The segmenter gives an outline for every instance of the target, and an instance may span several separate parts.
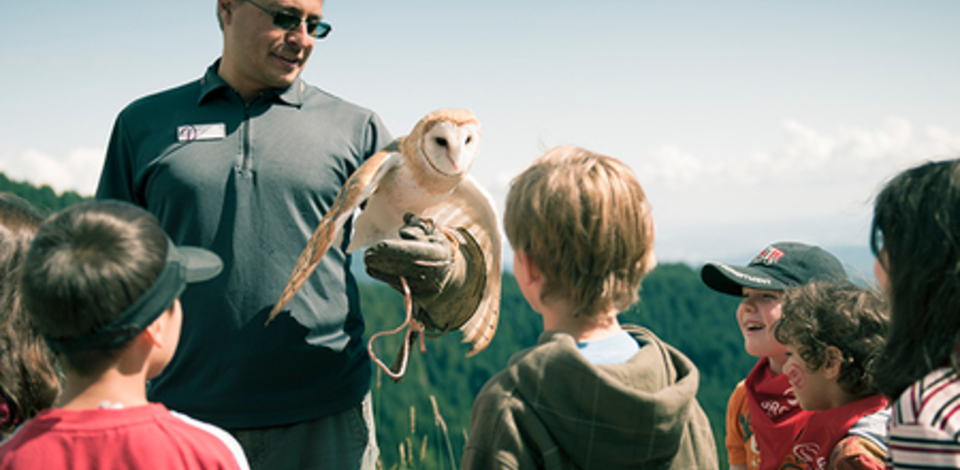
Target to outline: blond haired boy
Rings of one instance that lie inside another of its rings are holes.
[[[654,267],[654,225],[647,197],[630,169],[619,160],[572,146],[551,149],[513,180],[507,199],[504,228],[514,251],[514,273],[521,291],[533,310],[543,317],[544,331],[537,345],[513,355],[507,368],[491,378],[478,395],[473,408],[470,434],[463,454],[463,468],[627,468],[718,469],[716,449],[710,425],[696,398],[700,375],[692,361],[643,327],[619,324],[616,316],[636,302],[642,277]]]

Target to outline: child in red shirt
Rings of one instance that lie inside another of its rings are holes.
[[[178,298],[188,284],[214,278],[222,267],[221,259],[208,250],[174,246],[151,214],[132,204],[116,202],[87,202],[73,205],[42,222],[23,262],[21,280],[22,300],[33,322],[59,360],[65,373],[64,390],[54,408],[43,411],[22,424],[0,447],[0,469],[60,469],[83,470],[103,468],[147,469],[159,468],[243,470],[249,467],[237,441],[224,431],[147,401],[146,381],[157,376],[171,360],[179,342],[182,313]]]
[[[783,367],[783,375],[787,376],[800,405],[804,410],[813,411],[806,424],[793,443],[792,456],[808,470],[884,470],[887,451],[885,442],[887,422],[890,416],[886,398],[879,391],[868,368],[878,356],[885,342],[888,320],[886,306],[878,293],[852,284],[811,283],[805,286],[788,290],[783,298],[783,315],[775,331],[777,340],[787,346],[787,360]]]

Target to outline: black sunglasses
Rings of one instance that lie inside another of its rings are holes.
[[[318,19],[304,19],[290,13],[282,11],[272,11],[250,0],[245,0],[249,3],[255,6],[272,17],[274,26],[288,31],[292,31],[298,28],[301,23],[305,23],[307,33],[316,38],[323,39],[331,32],[332,26]]]

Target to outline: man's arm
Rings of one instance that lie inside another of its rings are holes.
[[[384,147],[394,141],[390,133],[385,125],[376,113],[371,113],[370,118],[368,119],[366,132],[363,139],[366,151],[365,160]]]

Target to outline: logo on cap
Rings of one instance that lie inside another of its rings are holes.
[[[763,264],[769,266],[778,262],[783,256],[784,252],[773,246],[769,246],[759,254],[751,261],[750,265],[759,264]]]

